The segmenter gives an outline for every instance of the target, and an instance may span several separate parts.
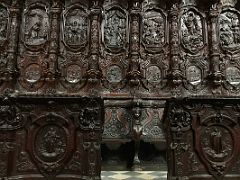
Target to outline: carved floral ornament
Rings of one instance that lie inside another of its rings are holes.
[[[127,13],[121,8],[116,6],[109,9],[106,9],[104,13],[104,19],[102,25],[102,40],[106,48],[111,52],[119,53],[120,52],[125,49],[125,47],[128,41],[128,36],[127,32],[128,28],[128,20]]]
[[[66,46],[73,50],[79,50],[79,48],[83,47],[86,45],[88,38],[88,27],[89,23],[88,20],[88,15],[86,11],[80,6],[76,6],[76,5],[72,7],[71,7],[66,11],[64,15],[63,30],[63,36],[64,42]]]
[[[8,10],[7,7],[3,6],[5,5],[0,4],[0,46],[2,46],[7,39],[8,32],[9,16]]]
[[[30,6],[29,8],[25,9],[24,15],[23,28],[22,27],[23,33],[22,31],[23,40],[26,46],[32,48],[36,48],[40,47],[46,43],[48,39],[49,35],[49,17],[47,9],[44,4],[38,3],[35,4]]]

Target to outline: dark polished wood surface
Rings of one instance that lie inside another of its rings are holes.
[[[49,97],[101,97],[104,101],[105,114],[103,126],[102,143],[110,144],[115,141],[123,143],[134,141],[134,163],[139,163],[138,152],[141,141],[152,143],[166,143],[162,122],[164,117],[165,103],[173,97],[177,98],[190,97],[239,97],[240,91],[240,25],[239,0],[98,0],[0,0],[0,96],[18,98],[22,96],[41,97],[45,96]],[[14,135],[19,127],[11,125],[2,125],[0,145],[4,144],[5,134],[13,140],[19,136]],[[17,175],[16,170],[11,168],[6,170],[7,162],[5,154],[0,164],[1,176]],[[23,143],[25,155],[31,158],[39,172],[43,172],[38,160]],[[28,125],[25,129],[35,137],[36,125]],[[62,164],[55,167],[60,167],[70,159],[67,154],[71,154],[68,149],[64,154]],[[64,118],[69,124],[60,121],[57,127],[64,127],[71,124],[65,116]],[[40,104],[38,113],[49,113]],[[70,141],[76,146],[77,142],[67,138],[62,143]],[[17,117],[11,114],[11,123],[15,122]],[[59,174],[54,169],[53,173],[41,173],[47,176],[51,174]],[[2,111],[8,113],[8,109],[3,106]],[[99,145],[89,143],[89,148]],[[11,155],[16,156],[15,152],[9,151]],[[72,124],[71,128],[76,128],[77,124]],[[36,139],[28,139],[32,144]],[[38,131],[43,134],[47,129]],[[96,173],[100,172],[100,164]],[[31,170],[23,175],[31,174]],[[69,108],[62,104],[62,108]],[[45,121],[40,119],[40,124]],[[2,120],[4,124],[8,120]]]

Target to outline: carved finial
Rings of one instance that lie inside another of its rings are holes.
[[[197,4],[197,0],[182,0],[182,6],[196,6]]]
[[[224,6],[235,6],[237,2],[237,0],[220,0],[220,1],[223,7]]]

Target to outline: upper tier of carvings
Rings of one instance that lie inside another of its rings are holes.
[[[75,1],[54,0],[50,1],[42,0],[9,1],[3,0],[0,4],[0,94],[15,91],[22,94],[74,94],[81,95],[98,94],[104,96],[115,95],[119,96],[135,94],[140,97],[162,97],[198,95],[212,96],[212,94],[238,96],[240,92],[240,74],[240,64],[238,60],[240,55],[240,22],[239,1],[235,0],[204,1],[194,0],[165,1],[151,0],[133,0],[129,1],[107,0]]]

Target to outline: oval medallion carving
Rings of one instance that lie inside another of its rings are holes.
[[[147,68],[146,75],[146,79],[147,79],[149,83],[156,84],[160,83],[161,81],[161,71],[159,67],[157,66],[151,66]]]
[[[45,162],[50,162],[57,161],[62,158],[65,152],[66,152],[67,144],[66,132],[65,131],[62,127],[55,125],[51,125],[47,126],[44,126],[40,129],[36,135],[35,144],[35,152],[38,157]]]
[[[202,80],[201,69],[196,66],[189,66],[187,69],[186,73],[188,82],[193,85],[197,85],[201,83]]]
[[[165,43],[165,36],[166,22],[165,24],[166,19],[164,15],[160,12],[153,10],[149,10],[151,11],[147,11],[144,15],[143,24],[143,32],[142,39],[144,46],[148,49],[152,51],[159,51],[159,49],[158,48],[163,46]]]
[[[123,78],[122,77],[122,71],[120,67],[116,65],[113,65],[109,67],[107,71],[107,77],[106,77],[109,82],[112,83],[117,83],[121,82]]]
[[[7,8],[3,6],[0,3],[0,45],[4,45],[3,44],[7,38],[8,23],[9,15],[8,17],[8,12]]]
[[[104,28],[103,39],[105,45],[110,51],[117,52],[121,51],[125,46],[125,45],[127,42],[127,16],[125,12],[122,9],[118,8],[113,8],[105,12],[105,20],[103,26],[104,24],[103,30]]]
[[[83,9],[79,8],[72,8],[67,11],[67,12],[64,19],[64,41],[67,46],[74,49],[79,48],[83,46],[87,43],[88,27],[88,18],[86,13]]]
[[[196,53],[204,47],[204,40],[203,25],[202,18],[195,10],[191,9],[184,13],[181,18],[181,39],[183,47],[193,53]]]
[[[66,80],[70,83],[75,84],[73,83],[78,83],[81,79],[81,67],[77,65],[73,64],[73,65],[68,66],[66,72]]]
[[[226,70],[226,78],[228,82],[232,85],[239,85],[240,83],[240,70],[236,67],[228,67]]]
[[[202,129],[201,136],[201,145],[204,153],[208,160],[212,161],[213,162],[224,162],[228,160],[232,156],[234,147],[233,148],[234,145],[231,132],[226,128],[223,126],[217,125],[213,125]]]
[[[28,10],[25,15],[24,30],[24,41],[26,45],[33,46],[38,46],[44,44],[48,39],[49,24],[49,20],[47,12],[48,11],[44,8],[39,8],[33,9],[33,8],[29,10]]]
[[[222,13],[221,14],[219,18],[219,28],[220,42],[223,49],[230,50],[236,50],[240,48],[240,30],[239,17],[239,13],[232,11],[226,11]]]
[[[41,69],[39,65],[37,64],[32,64],[28,66],[25,70],[25,77],[27,81],[27,82],[31,83],[35,83],[41,79]]]

